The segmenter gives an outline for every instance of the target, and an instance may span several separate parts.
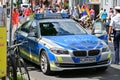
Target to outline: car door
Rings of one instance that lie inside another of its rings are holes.
[[[20,41],[21,42],[28,41],[28,37],[27,36],[29,32],[29,28],[31,24],[32,21],[28,21],[23,24],[22,25],[17,31],[16,29],[15,36],[16,40],[19,42]],[[30,52],[31,54],[30,48],[28,42],[26,43],[21,46],[20,45],[20,50],[21,56],[27,59],[30,59]]]
[[[28,45],[29,43],[31,53],[30,56],[31,61],[36,62],[34,63],[39,63],[39,52],[41,47],[39,41],[40,37],[39,39],[39,29],[37,25],[37,22],[35,21],[33,21],[29,29],[30,33],[29,31],[28,41]]]

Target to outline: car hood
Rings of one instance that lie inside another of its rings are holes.
[[[102,40],[100,40],[96,37],[88,34],[84,35],[86,34],[82,35],[76,35],[62,36],[46,36],[44,37],[44,41],[47,42],[47,43],[52,45],[52,47],[55,47],[57,45],[63,48],[73,50],[86,50],[95,49],[99,49],[103,47],[103,45],[101,41]]]

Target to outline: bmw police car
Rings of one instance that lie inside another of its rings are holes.
[[[44,74],[49,74],[53,71],[58,71],[76,69],[80,69],[93,68],[100,69],[104,71],[105,71],[110,64],[111,62],[111,54],[108,45],[103,41],[94,36],[89,34],[77,23],[74,20],[70,19],[66,19],[67,16],[60,14],[47,14],[49,15],[41,14],[36,14],[35,17],[36,19],[25,22],[15,33],[15,37],[18,42],[21,41],[28,41],[27,43],[21,46],[19,50],[21,54],[21,56],[39,65],[40,65],[41,69]]]

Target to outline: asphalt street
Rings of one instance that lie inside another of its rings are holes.
[[[85,70],[74,70],[68,71],[56,72],[56,74],[48,76],[49,75],[46,75],[42,74],[42,73],[38,68],[34,68],[34,67],[29,68],[29,72],[31,76],[31,80],[120,80],[120,66],[112,65],[106,70],[108,71],[104,72],[101,72],[90,69],[88,70],[89,69]]]

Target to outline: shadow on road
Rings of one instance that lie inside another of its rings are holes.
[[[70,79],[74,78],[72,79],[79,78],[93,79],[102,80],[120,80],[120,65],[116,65],[112,64],[112,66],[111,66],[104,72],[99,71],[94,69],[90,69],[78,70],[74,70],[64,71],[56,72],[51,75],[45,75],[47,76],[51,77],[49,76],[57,78],[61,80],[64,79],[68,79],[66,78]],[[38,66],[32,63],[31,62],[29,66],[28,67],[29,72],[30,71],[34,71],[42,73],[39,66]],[[34,67],[32,66],[34,65]]]
[[[41,67],[25,59],[24,60],[24,61],[26,64],[28,71],[36,71],[41,72],[40,68]]]
[[[63,71],[59,73],[58,71],[56,75],[53,75],[59,78],[72,78],[70,79],[75,78],[83,78],[92,79],[105,80],[120,80],[120,69],[115,68],[111,66],[106,70],[108,71],[102,72],[98,71],[94,69],[89,69],[81,70],[77,70]],[[120,68],[120,65],[119,66]]]

